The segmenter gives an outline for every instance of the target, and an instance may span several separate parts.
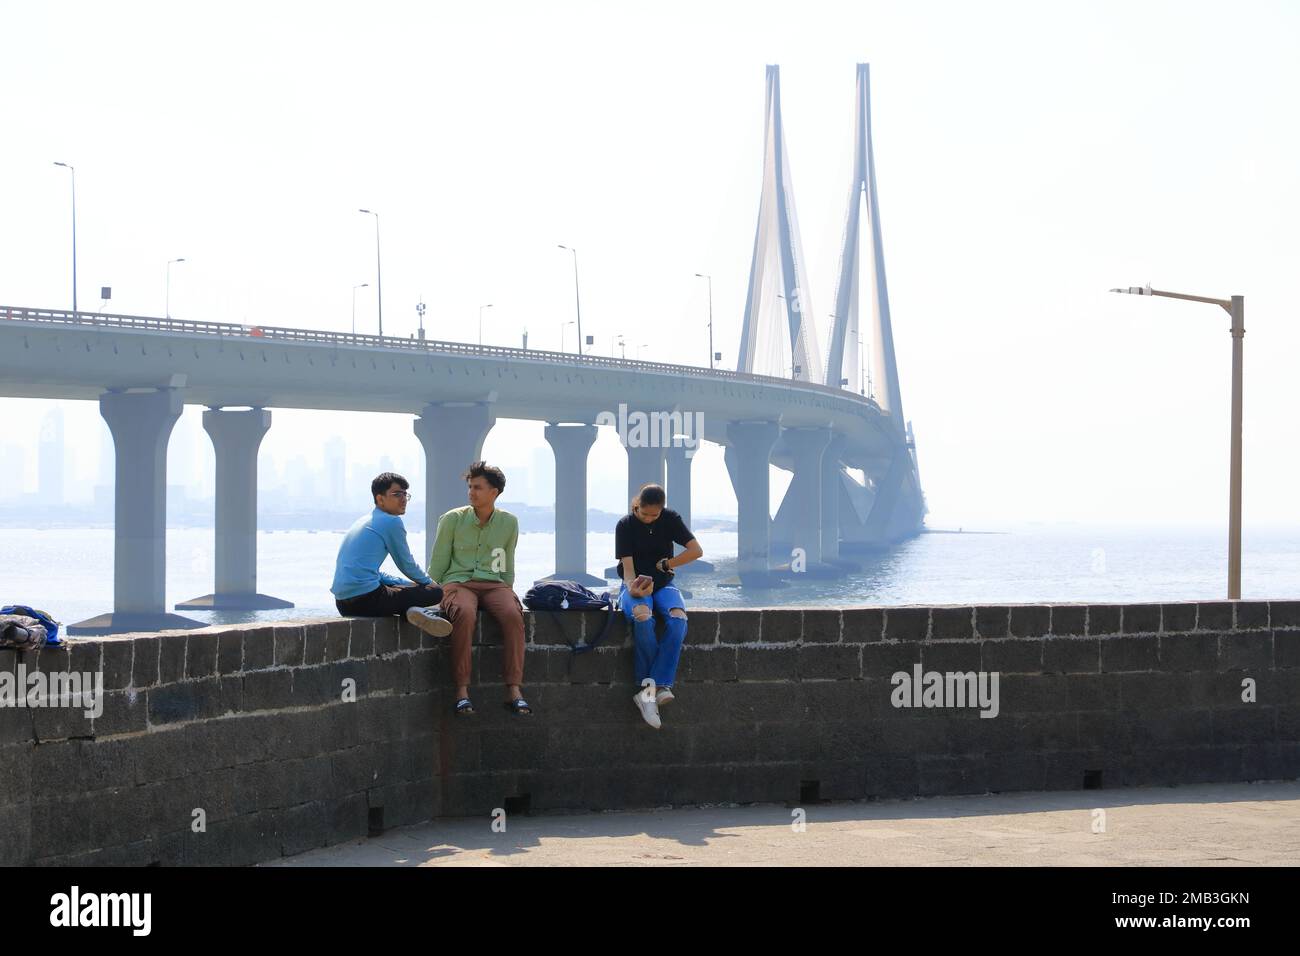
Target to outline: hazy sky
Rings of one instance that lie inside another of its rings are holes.
[[[1044,520],[1218,525],[1226,520],[1230,346],[1226,314],[1210,306],[1107,295],[1108,287],[1142,283],[1205,295],[1246,294],[1245,524],[1297,524],[1296,263],[1300,261],[1300,5],[1293,3],[661,3],[650,6],[584,3],[2,3],[0,9],[0,305],[70,307],[68,174],[54,160],[77,165],[80,307],[96,309],[100,285],[113,286],[112,312],[163,314],[165,261],[174,258],[170,311],[176,317],[347,330],[354,283],[373,283],[358,296],[358,326],[374,329],[374,223],[358,207],[382,214],[385,332],[409,334],[422,296],[431,336],[473,342],[485,302],[484,342],[555,349],[573,308],[571,261],[557,242],[580,250],[584,328],[605,354],[618,333],[645,358],[707,362],[705,283],[694,272],[713,273],[716,346],[734,366],[759,197],[765,63],[780,63],[790,166],[821,341],[826,342],[851,156],[854,63],[871,62],[878,185],[904,410],[914,426],[932,528]],[[414,457],[409,418],[279,411],[263,449],[281,458],[319,456],[321,434],[343,434],[353,455]],[[592,456],[592,506],[623,508],[622,449],[605,435]],[[32,450],[27,483],[34,486],[35,437],[49,403],[0,400],[9,442]],[[696,461],[696,511],[734,509],[719,451],[710,448]],[[88,403],[68,406],[67,429],[81,468],[96,474],[101,426]],[[487,441],[486,457],[529,461],[541,425],[502,424]]]

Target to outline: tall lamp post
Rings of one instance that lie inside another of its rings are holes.
[[[382,285],[380,243],[379,214],[366,209],[359,209],[361,213],[375,216],[376,236],[376,256],[377,264],[376,268],[377,282],[378,316],[379,337],[383,338],[382,321]]]
[[[695,277],[705,277],[708,281],[709,322],[708,320],[709,340],[709,347],[710,369],[714,369],[714,364],[715,354],[713,346],[713,330],[712,307],[711,280],[711,275],[697,273]]]
[[[368,287],[368,283],[362,283],[353,286],[352,293],[352,335],[356,335],[356,293],[358,289],[364,288]]]
[[[866,373],[865,354],[862,343],[862,338],[860,330],[854,329],[853,333],[860,363],[860,392],[864,397],[868,397],[868,381]],[[832,321],[838,320],[838,316],[831,314]]]
[[[483,310],[487,308],[492,308],[493,304],[487,304],[479,306],[479,331],[478,342],[479,346],[482,346],[482,324]]]
[[[572,253],[574,265],[575,293],[576,319],[578,338],[578,354],[583,355],[582,351],[583,339],[581,325],[580,300],[578,266],[576,249],[562,245],[557,246],[562,249],[566,249]]]
[[[572,320],[562,323],[561,328],[561,347],[560,351],[564,353],[564,346],[565,334],[567,330],[567,326],[576,324],[575,321]]]
[[[1109,291],[1126,294],[1167,297],[1217,305],[1225,310],[1231,318],[1232,354],[1229,517],[1228,574],[1228,600],[1240,600],[1241,551],[1242,469],[1242,369],[1244,326],[1244,296],[1235,295],[1228,299],[1215,298],[1155,290],[1149,285],[1142,287],[1115,288]]]
[[[75,318],[78,312],[77,285],[77,254],[76,231],[75,186],[75,169],[72,165],[55,161],[54,165],[66,168],[71,172],[72,220],[72,283],[73,313]]]
[[[172,264],[185,262],[185,258],[176,258],[178,259],[168,260],[166,268],[165,299],[165,317],[169,320],[171,319],[170,312],[170,268]]]

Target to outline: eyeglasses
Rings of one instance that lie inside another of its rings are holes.
[[[414,496],[408,492],[402,491],[395,492],[388,492],[389,496],[402,500],[403,499],[408,501],[413,499]]]

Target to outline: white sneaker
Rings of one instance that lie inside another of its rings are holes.
[[[662,707],[667,703],[672,702],[675,698],[670,687],[663,687],[658,690],[655,699],[658,707]]]
[[[658,730],[661,726],[661,721],[658,711],[658,707],[654,698],[648,698],[643,689],[634,694],[634,701],[646,723]]]
[[[406,619],[421,630],[435,637],[445,637],[451,633],[452,629],[451,622],[439,614],[433,607],[412,607],[407,610]]]

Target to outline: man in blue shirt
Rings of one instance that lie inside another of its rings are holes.
[[[370,514],[358,519],[348,531],[340,547],[331,591],[335,595],[338,612],[344,616],[384,616],[405,614],[411,608],[427,608],[441,603],[443,591],[424,571],[411,555],[402,518],[410,498],[408,481],[400,475],[385,471],[372,481],[371,490],[375,507]],[[427,633],[441,637],[451,633],[451,622],[433,613],[406,616]],[[380,566],[388,555],[412,583],[380,571]]]

